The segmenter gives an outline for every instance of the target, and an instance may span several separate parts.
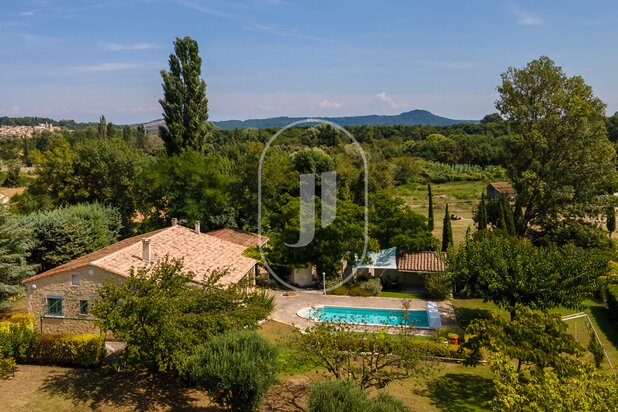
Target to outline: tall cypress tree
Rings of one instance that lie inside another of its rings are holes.
[[[101,115],[98,127],[98,137],[102,139],[103,139],[107,137],[107,123],[104,115]]]
[[[478,207],[477,215],[478,225],[478,229],[479,231],[486,230],[488,222],[487,219],[487,207],[485,198],[485,194],[483,193],[481,197],[481,199],[480,203]]]
[[[524,220],[523,211],[521,205],[519,201],[516,201],[515,207],[514,218],[515,228],[517,237],[522,236],[525,231],[524,224]]]
[[[606,213],[607,215],[607,221],[606,226],[609,232],[609,236],[611,237],[611,235],[616,229],[616,214],[615,209],[613,205],[609,206]]]
[[[505,197],[502,201],[506,225],[505,229],[508,234],[515,237],[516,233],[514,218],[512,210],[510,203]]]
[[[450,217],[449,211],[448,204],[446,206],[444,218],[443,222],[442,245],[442,251],[445,252],[453,245],[453,235]]]
[[[505,208],[504,207],[504,202],[500,201],[499,204],[499,218],[498,218],[496,227],[501,230],[505,232],[505,233],[508,232],[506,220]]]
[[[161,71],[163,82],[164,97],[159,102],[163,109],[163,115],[166,125],[159,127],[160,136],[165,144],[166,150],[169,155],[178,154],[186,149],[190,149],[203,152],[210,134],[209,127],[207,123],[208,113],[205,81],[200,78],[202,62],[197,42],[189,37],[175,39],[174,48],[175,53],[169,56],[169,71]]]
[[[429,203],[428,210],[428,227],[431,232],[434,228],[434,222],[433,201],[431,184],[428,184],[428,205]]]

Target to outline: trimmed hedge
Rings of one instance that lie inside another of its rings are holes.
[[[618,326],[618,284],[609,284],[604,289],[604,301],[609,311],[610,315]]]
[[[36,343],[32,348],[27,359],[28,362],[45,365],[56,365],[73,366],[92,367],[99,366],[102,362],[105,355],[105,336],[97,334],[58,334],[56,335],[40,335]]]

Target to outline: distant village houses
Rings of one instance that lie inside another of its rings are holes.
[[[59,131],[60,127],[54,125],[49,123],[42,123],[35,126],[0,126],[0,137],[19,137],[30,138],[36,133],[40,133],[45,131],[54,132]]]

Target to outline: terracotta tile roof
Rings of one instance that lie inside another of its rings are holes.
[[[194,272],[196,282],[200,282],[211,273],[216,270],[228,271],[226,275],[218,283],[228,284],[237,282],[256,265],[256,261],[243,255],[246,247],[205,234],[197,234],[191,229],[178,225],[153,232],[127,239],[49,271],[28,279],[23,282],[29,282],[42,277],[88,265],[98,267],[104,270],[124,276],[128,276],[132,268],[139,268],[145,266],[142,256],[142,239],[151,238],[151,255],[152,261],[156,261],[166,256],[183,260],[184,270]]]
[[[260,236],[254,233],[237,229],[229,228],[224,228],[208,232],[207,233],[208,235],[216,237],[220,239],[235,243],[246,247],[259,246],[263,246],[269,241],[268,237],[264,236]]]
[[[64,264],[26,279],[21,283],[25,283],[58,273],[76,269],[90,265],[94,261],[127,247],[135,243],[140,243],[142,239],[151,237],[160,232],[166,230],[166,228],[139,235],[125,239],[86,255],[82,256]]]
[[[414,272],[445,272],[445,264],[443,260],[438,257],[438,252],[426,251],[428,252],[417,252],[405,254],[399,256],[397,265],[399,271]]]
[[[497,192],[502,194],[511,196],[515,196],[517,193],[513,186],[510,183],[506,182],[493,182],[488,185],[491,186]]]

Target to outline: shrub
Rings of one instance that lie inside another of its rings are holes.
[[[35,364],[92,367],[100,365],[105,355],[105,339],[104,335],[92,334],[59,334],[57,335],[40,335],[31,350],[27,360]]]
[[[603,296],[604,294],[604,301],[609,311],[610,316],[612,316],[617,326],[618,324],[618,284],[610,284],[605,286]]]
[[[399,400],[395,398],[389,394],[385,392],[380,392],[375,400],[371,404],[367,412],[411,412],[411,409],[406,406]]]
[[[428,293],[432,299],[441,300],[447,299],[451,295],[452,291],[452,283],[449,275],[445,273],[433,273],[425,275],[425,286]]]
[[[317,383],[310,389],[309,396],[309,412],[338,412],[342,411],[353,412],[365,412],[368,408],[369,402],[363,390],[359,385],[352,381],[344,380],[337,380],[333,381],[322,381]]]
[[[371,296],[378,296],[382,290],[382,284],[380,279],[378,278],[373,278],[366,281],[360,283],[359,286],[364,290]]]
[[[24,322],[19,323],[7,321],[0,324],[0,358],[11,358],[18,362],[23,362],[26,358],[36,343],[36,335],[31,324]]]
[[[228,407],[233,411],[251,411],[256,409],[269,387],[276,382],[277,368],[277,349],[256,333],[251,331],[241,332],[230,332],[211,339],[206,345],[199,347],[196,353],[187,360],[187,371],[191,380],[206,390],[211,398],[221,406]]]
[[[316,384],[310,389],[309,396],[309,412],[338,412],[342,411],[357,412],[410,412],[410,409],[401,402],[390,395],[384,392],[379,393],[377,397],[372,400],[367,398],[366,394],[360,386],[352,381],[346,380],[337,380],[333,381],[321,381]]]
[[[15,361],[11,358],[7,358],[0,356],[0,379],[4,379],[7,376],[12,373],[15,367]]]

